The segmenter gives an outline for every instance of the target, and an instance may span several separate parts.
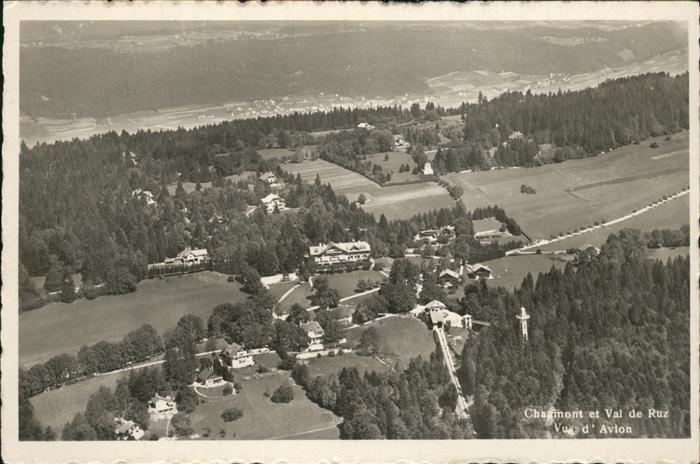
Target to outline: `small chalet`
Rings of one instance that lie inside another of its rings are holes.
[[[467,277],[478,280],[483,279],[489,279],[493,278],[492,271],[489,267],[478,263],[473,265],[467,265],[466,268]]]
[[[222,376],[214,372],[213,368],[207,368],[201,370],[198,374],[196,380],[201,384],[206,387],[212,387],[220,385],[224,382]]]
[[[357,126],[358,129],[362,129],[371,130],[375,128],[375,126],[366,122],[360,122]]]
[[[260,176],[260,180],[270,185],[277,184],[278,180],[275,174],[271,172],[266,172]]]
[[[328,266],[338,263],[351,263],[370,259],[371,249],[370,244],[365,241],[356,241],[354,242],[331,242],[327,244],[322,243],[317,246],[311,246],[309,249],[309,256],[313,258],[316,264],[322,266]]]
[[[444,269],[446,270],[441,271],[438,277],[438,281],[444,288],[448,288],[457,287],[459,284],[460,278],[460,274],[454,270],[448,269]]]
[[[454,226],[447,225],[442,227],[438,229],[427,229],[419,231],[414,237],[414,241],[426,240],[430,243],[437,242],[441,236],[446,238],[448,241],[454,239],[456,235]]]
[[[335,319],[340,323],[341,327],[347,327],[352,325],[352,316],[354,312],[354,306],[342,305],[332,310],[332,314]]]
[[[516,130],[517,131],[513,131],[508,137],[509,140],[521,140],[525,137],[524,136],[521,132]]]
[[[426,162],[423,167],[422,171],[423,175],[432,175],[435,173],[434,172],[430,163],[431,162]]]
[[[235,343],[231,343],[226,346],[223,351],[223,357],[229,369],[237,369],[254,365],[254,360],[252,355],[249,351],[245,350],[239,345]]]
[[[308,337],[310,341],[308,350],[314,350],[323,348],[322,342],[322,338],[325,332],[317,321],[310,321],[300,324],[300,327],[306,332]]]
[[[276,194],[272,193],[261,199],[263,205],[267,214],[272,214],[276,209],[281,212],[288,209],[286,205],[285,200]]]
[[[171,416],[177,413],[177,404],[170,396],[162,397],[156,394],[148,403],[148,410],[151,415],[164,416]]]
[[[181,252],[180,252],[174,260],[175,263],[184,264],[202,264],[207,262],[210,260],[207,249],[195,249],[187,248]]]

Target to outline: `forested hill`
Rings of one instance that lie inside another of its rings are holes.
[[[465,296],[464,309],[476,318],[492,321],[491,327],[485,328],[463,349],[460,375],[465,392],[476,394],[472,412],[474,426],[480,438],[542,437],[545,429],[542,421],[526,421],[523,417],[525,407],[592,410],[605,408],[646,411],[650,408],[670,411],[668,419],[607,420],[603,417],[596,422],[632,426],[634,434],[624,437],[688,437],[690,428],[689,404],[689,257],[676,258],[665,263],[645,259],[645,243],[639,231],[623,230],[620,234],[610,236],[599,257],[575,268],[569,264],[563,271],[554,269],[538,278],[536,284],[529,275],[515,294],[474,286]],[[524,305],[531,314],[528,343],[521,342],[515,316],[520,305]]]
[[[673,25],[665,23],[633,25],[614,30],[584,26],[564,29],[543,26],[500,28],[462,23],[364,24],[356,28],[306,25],[302,31],[290,25],[283,38],[260,40],[248,37],[236,40],[213,39],[198,43],[149,50],[149,36],[139,35],[140,46],[127,49],[121,48],[117,39],[91,47],[86,37],[75,40],[66,38],[62,46],[49,46],[24,43],[20,50],[20,103],[22,112],[33,117],[99,117],[172,106],[230,101],[246,101],[307,93],[339,94],[354,97],[396,96],[414,92],[429,92],[425,79],[457,71],[486,70],[499,73],[505,71],[534,75],[585,73],[642,61],[665,52],[686,47],[685,40]]]
[[[440,173],[488,167],[490,161],[485,151],[494,148],[493,163],[503,166],[532,166],[538,163],[564,160],[591,155],[653,136],[676,132],[689,128],[688,108],[689,102],[688,73],[671,77],[663,72],[629,77],[605,82],[596,87],[583,90],[534,95],[530,93],[508,92],[488,102],[484,97],[476,104],[463,105],[462,111],[465,116],[464,143],[457,143],[437,155],[433,165]],[[545,154],[541,153],[544,144],[550,147]]]

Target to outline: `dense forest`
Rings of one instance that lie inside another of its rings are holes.
[[[260,30],[284,28],[283,37],[258,40],[252,36],[234,40],[209,40],[150,51],[148,33],[138,32],[144,45],[120,50],[117,43],[124,25],[106,24],[98,36],[117,30],[104,47],[81,47],[81,41],[92,39],[74,25],[72,30],[79,34],[79,40],[69,40],[68,46],[55,46],[67,37],[60,35],[51,40],[45,37],[58,35],[51,24],[34,26],[28,33],[43,45],[25,43],[20,49],[20,110],[29,116],[57,118],[93,116],[99,117],[172,106],[233,101],[246,101],[306,93],[371,97],[430,91],[425,79],[460,70],[486,70],[496,73],[504,71],[534,75],[587,73],[609,67],[628,65],[630,54],[637,63],[662,53],[687,47],[686,38],[672,23],[655,23],[612,30],[582,25],[566,29],[544,26],[503,28],[464,23],[386,24],[365,22],[353,28],[345,24],[295,25],[261,25]],[[571,46],[556,43],[556,37],[580,37],[593,39]],[[201,36],[201,28],[192,37]]]
[[[645,411],[649,408],[671,411],[668,419],[630,420],[635,437],[681,437],[689,434],[689,269],[689,257],[680,257],[664,262],[646,259],[646,243],[640,231],[627,229],[609,237],[598,257],[561,270],[555,269],[540,275],[536,282],[529,274],[515,294],[482,286],[467,287],[462,305],[466,312],[492,323],[466,344],[461,359],[460,380],[465,393],[474,395],[475,402],[471,409],[474,427],[480,438],[542,437],[545,429],[542,422],[523,421],[523,408],[535,406],[565,410],[575,409],[634,408]],[[521,342],[516,314],[523,304],[531,315],[528,342]]]
[[[655,73],[617,79],[605,82],[596,87],[583,90],[534,95],[530,92],[509,92],[489,101],[481,95],[477,103],[462,105],[461,112],[465,118],[464,141],[439,150],[432,167],[439,173],[475,169],[485,169],[491,166],[523,166],[528,167],[547,162],[559,162],[569,159],[592,155],[654,136],[677,132],[689,128],[688,73],[672,77],[664,73]]]
[[[111,133],[86,140],[27,148],[21,153],[20,218],[20,295],[25,310],[42,304],[40,289],[34,288],[29,276],[46,275],[45,291],[66,291],[65,302],[74,299],[68,276],[80,271],[84,285],[104,284],[101,293],[124,293],[134,290],[136,282],[145,277],[147,264],[175,255],[187,246],[207,248],[218,271],[237,274],[250,266],[263,275],[297,271],[303,264],[308,244],[330,241],[368,240],[375,256],[401,256],[417,231],[424,228],[447,224],[463,216],[469,221],[469,214],[460,207],[407,220],[390,222],[381,216],[378,220],[319,182],[309,184],[276,168],[275,173],[286,184],[279,193],[291,209],[288,213],[267,215],[258,210],[251,218],[245,215],[246,206],[259,205],[260,199],[271,192],[270,186],[256,178],[249,181],[218,177],[209,186],[187,193],[179,181],[173,193],[157,180],[168,162],[148,154],[140,155],[136,164],[126,152],[139,143],[144,134],[132,136]],[[466,256],[481,249],[479,243],[466,236]],[[150,205],[134,192],[140,190],[153,192],[156,205]],[[260,165],[245,165],[262,171],[274,166],[258,160]],[[179,136],[197,134],[183,131]]]

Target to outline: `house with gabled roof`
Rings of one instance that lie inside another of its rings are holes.
[[[323,349],[322,340],[324,335],[324,331],[320,325],[317,321],[308,321],[310,322],[301,323],[299,327],[306,332],[309,339],[309,345],[306,351],[310,351]]]
[[[459,285],[461,275],[458,272],[451,269],[445,269],[440,272],[438,277],[438,281],[443,287],[448,288],[455,287]]]
[[[201,370],[197,375],[197,381],[201,384],[206,387],[211,387],[215,386],[220,385],[224,382],[223,377],[215,372],[212,368],[206,368]]]
[[[466,267],[466,273],[468,278],[477,280],[484,279],[489,279],[493,278],[492,274],[492,270],[487,266],[479,263],[472,265],[468,264]]]
[[[334,264],[350,263],[354,263],[370,259],[371,251],[371,247],[367,241],[355,241],[353,242],[329,242],[327,245],[322,243],[316,246],[309,247],[309,257],[313,258],[315,263],[319,266],[330,266]]]

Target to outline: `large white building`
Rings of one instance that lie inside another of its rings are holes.
[[[252,353],[244,349],[239,345],[235,343],[231,343],[226,346],[223,351],[227,365],[231,369],[236,369],[254,365],[254,361]]]
[[[268,214],[272,214],[276,209],[281,212],[287,209],[286,204],[284,199],[279,196],[272,193],[261,199],[261,201],[267,213]]]
[[[352,263],[370,259],[371,247],[366,241],[356,241],[354,242],[330,242],[327,244],[321,244],[309,247],[309,256],[313,258],[316,264],[322,266],[327,266],[339,263]]]

